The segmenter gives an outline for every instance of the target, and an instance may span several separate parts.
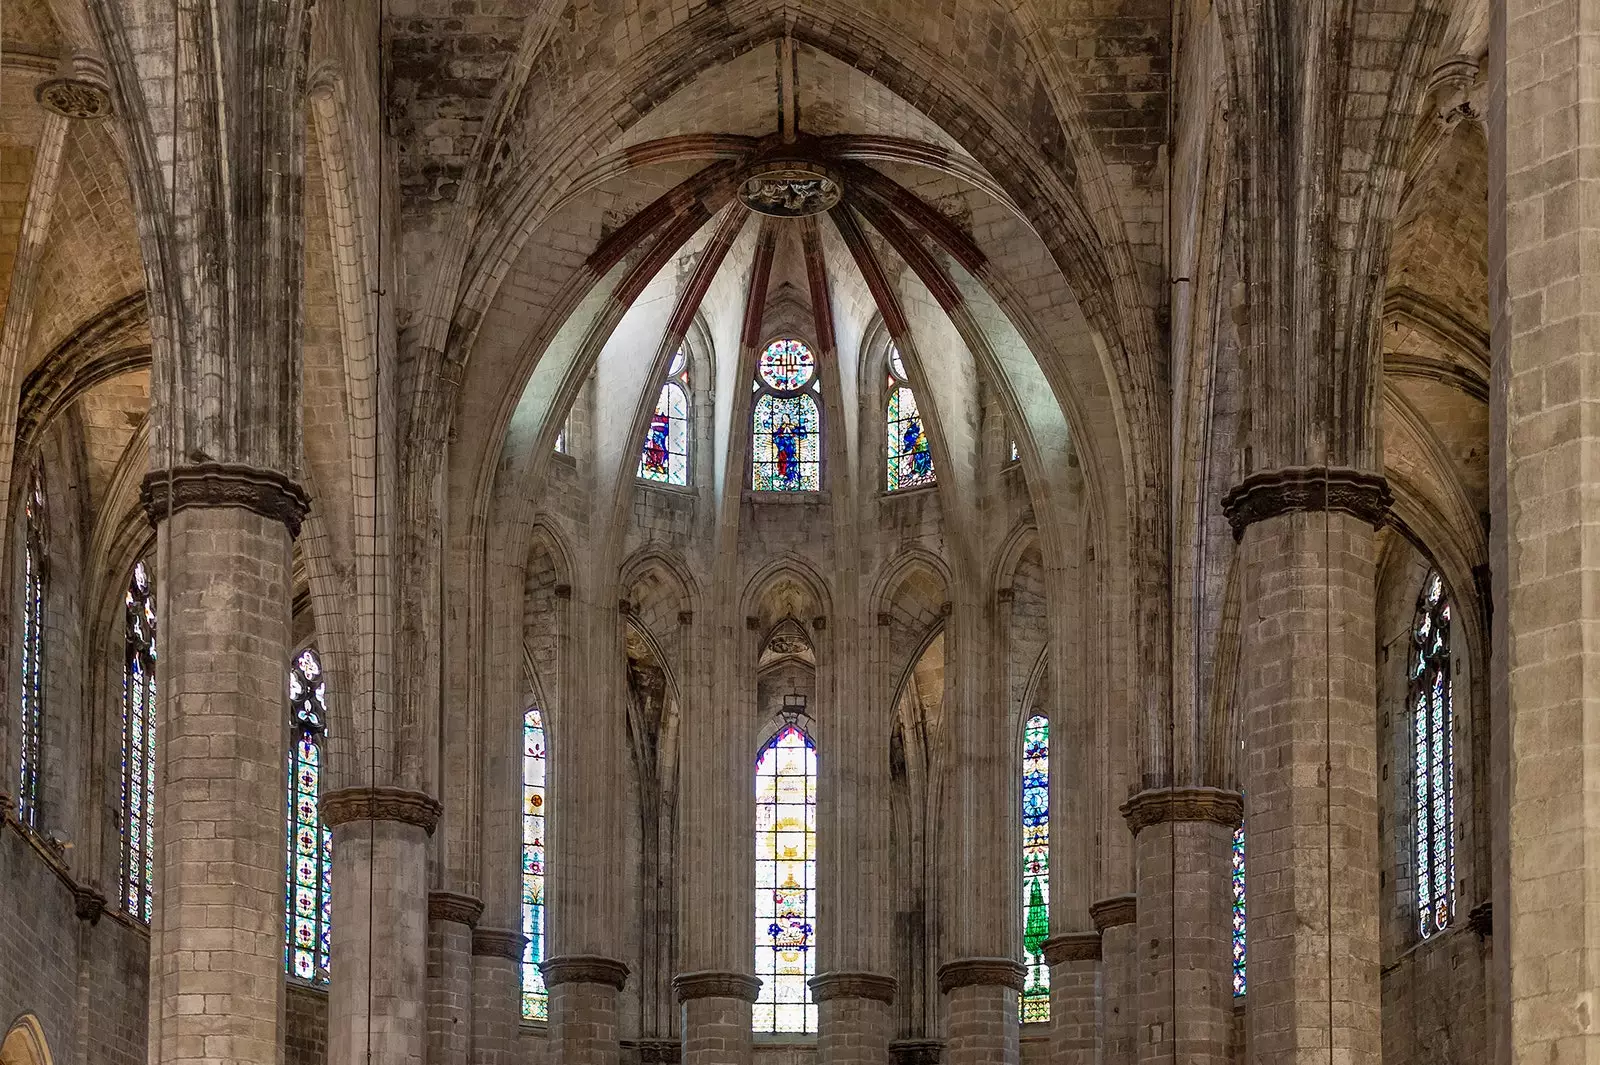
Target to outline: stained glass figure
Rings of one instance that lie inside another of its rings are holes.
[[[292,743],[288,763],[288,840],[286,929],[286,969],[290,976],[314,984],[328,983],[331,909],[332,833],[321,821],[320,790],[326,722],[326,684],[318,654],[310,647],[296,656],[288,672],[288,697]]]
[[[752,488],[763,491],[815,491],[820,489],[821,424],[818,398],[819,383],[813,353],[799,340],[785,339],[772,342],[760,357],[752,422],[753,429]]]
[[[1022,792],[1024,928],[1026,983],[1021,996],[1021,1019],[1023,1023],[1045,1022],[1050,1019],[1049,968],[1043,954],[1043,945],[1049,934],[1049,845],[1050,823],[1049,786],[1049,719],[1037,714],[1029,718],[1025,726],[1022,762]]]
[[[35,466],[25,504],[22,598],[19,613],[21,633],[20,664],[20,777],[17,798],[17,817],[25,825],[36,830],[39,826],[44,714],[44,619],[47,547],[45,501],[41,469]]]
[[[1232,942],[1233,992],[1236,997],[1246,994],[1246,906],[1245,883],[1245,835],[1242,823],[1235,831],[1232,847]]]
[[[638,476],[645,480],[679,486],[688,485],[688,451],[689,422],[688,413],[689,377],[686,353],[680,348],[674,355],[648,427],[639,465]]]
[[[1439,573],[1430,571],[1419,594],[1412,632],[1413,644],[1409,683],[1409,700],[1412,710],[1414,753],[1413,778],[1416,904],[1419,933],[1425,938],[1447,927],[1452,920],[1454,903],[1453,716],[1449,638],[1451,607]]]
[[[756,786],[755,974],[763,983],[753,1010],[753,1031],[767,1033],[808,1033],[817,1031],[817,1009],[806,981],[815,974],[817,759],[814,742],[802,728],[787,724],[763,749],[756,763]]]
[[[889,351],[888,396],[886,418],[887,452],[887,491],[922,487],[934,483],[936,479],[926,425],[907,377],[902,358],[896,346],[891,345]]]
[[[544,959],[545,803],[545,782],[547,766],[545,729],[541,710],[531,706],[524,714],[521,893],[522,931],[526,939],[522,963],[522,1017],[527,1020],[547,1021],[548,1017],[548,991],[539,966]]]
[[[122,721],[122,760],[123,900],[125,914],[147,924],[152,917],[154,796],[156,772],[156,612],[153,582],[143,561],[135,565],[125,597],[125,646]]]

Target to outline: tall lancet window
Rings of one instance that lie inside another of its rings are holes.
[[[915,488],[933,484],[936,480],[930,444],[924,420],[909,382],[905,366],[897,346],[891,345],[889,349],[888,395],[886,417],[887,451],[887,491]]]
[[[287,898],[286,919],[286,967],[289,974],[301,980],[321,984],[328,982],[331,905],[332,833],[323,825],[320,809],[320,791],[326,729],[326,686],[318,653],[310,647],[296,656],[288,672],[288,691],[292,745],[289,758]]]
[[[1232,942],[1233,990],[1235,997],[1246,994],[1246,905],[1245,882],[1245,832],[1242,824],[1236,828],[1232,845],[1231,877],[1232,881]]]
[[[1049,969],[1043,954],[1043,945],[1049,934],[1050,739],[1048,718],[1035,713],[1025,725],[1022,764],[1022,859],[1026,982],[1021,998],[1021,1020],[1025,1023],[1049,1021],[1050,1017]]]
[[[25,503],[22,596],[18,614],[21,632],[20,665],[20,774],[17,808],[18,818],[30,828],[39,828],[44,714],[44,618],[47,564],[46,514],[42,470],[35,466]]]
[[[753,1030],[768,1033],[808,1033],[817,1031],[817,1008],[806,980],[815,975],[817,756],[812,738],[797,724],[786,724],[761,751],[756,766],[756,809],[755,974],[763,983],[753,1011]]]
[[[525,1020],[548,1020],[548,992],[539,966],[545,957],[545,784],[547,765],[545,726],[540,708],[532,707],[525,711],[523,727],[523,774],[521,894],[522,900],[522,930],[526,940],[522,964],[522,1015]]]
[[[674,354],[650,421],[641,455],[638,476],[644,480],[679,486],[688,485],[689,389],[688,363],[685,351],[680,347]]]
[[[752,488],[762,491],[815,491],[820,489],[821,422],[818,398],[820,386],[815,357],[805,344],[793,338],[773,341],[759,357],[753,418]]]
[[[136,564],[125,595],[125,645],[122,723],[123,906],[128,916],[148,924],[152,916],[154,797],[156,769],[156,614],[154,588],[147,568],[143,562]]]
[[[1412,710],[1414,749],[1413,783],[1415,846],[1415,877],[1417,916],[1420,934],[1425,938],[1447,927],[1452,919],[1454,902],[1453,716],[1449,635],[1451,618],[1450,603],[1438,572],[1429,571],[1419,595],[1413,627],[1413,653],[1410,670],[1409,699]]]

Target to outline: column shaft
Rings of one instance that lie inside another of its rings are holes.
[[[1098,1048],[1097,1011],[1100,987],[1101,945],[1099,933],[1089,932],[1053,936],[1044,943],[1044,956],[1050,968],[1050,996],[1051,1002],[1049,1056],[1050,1065],[1096,1065]]]
[[[1101,1065],[1133,1065],[1137,1058],[1138,988],[1136,895],[1128,894],[1101,900],[1091,907],[1096,926],[1101,931],[1101,985],[1098,1006],[1097,1030],[1101,1054]]]
[[[1025,970],[1021,963],[1009,958],[969,958],[945,964],[938,970],[940,990],[945,997],[945,1065],[1016,1065],[1020,1058],[1020,1038],[1019,1025],[1020,993],[1024,986]]]
[[[473,1024],[472,927],[482,911],[482,904],[472,897],[435,891],[428,899],[427,1008],[427,1060],[430,1065],[467,1065],[471,1056]]]
[[[752,975],[715,971],[682,974],[674,979],[674,992],[681,1006],[682,1040],[682,1060],[685,1065],[748,1065],[752,1057],[752,1008],[760,988],[760,981]]]
[[[472,1013],[472,1065],[516,1065],[522,1060],[519,1036],[521,1017],[521,982],[520,961],[525,940],[520,932],[485,928],[473,929],[471,949]]]

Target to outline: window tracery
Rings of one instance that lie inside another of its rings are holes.
[[[1412,629],[1413,647],[1409,677],[1409,702],[1412,710],[1414,759],[1413,784],[1416,907],[1419,932],[1425,938],[1449,926],[1454,911],[1453,713],[1449,646],[1451,606],[1439,573],[1430,570],[1419,595]]]
[[[21,634],[20,663],[20,775],[16,815],[29,828],[38,828],[42,775],[44,708],[44,639],[47,560],[46,511],[42,470],[35,465],[25,503],[22,596],[19,613]]]
[[[935,483],[936,477],[926,426],[897,346],[890,344],[888,361],[888,396],[886,416],[887,451],[887,491],[893,491],[923,487]]]
[[[752,489],[763,491],[816,491],[820,489],[821,424],[819,403],[820,385],[815,357],[809,348],[798,339],[780,339],[769,344],[759,357],[753,417]]]
[[[541,710],[537,706],[525,710],[523,728],[523,775],[521,888],[522,931],[526,939],[522,963],[522,1017],[527,1020],[548,1020],[548,991],[539,965],[544,959],[545,803],[545,783],[547,768],[545,727]]]
[[[157,618],[153,583],[144,562],[136,563],[125,596],[125,642],[122,720],[123,907],[128,916],[148,924],[153,913],[153,841],[156,740],[156,640]]]
[[[651,417],[641,455],[638,476],[643,480],[685,487],[688,483],[689,395],[689,368],[685,350],[680,347],[674,354]]]
[[[813,739],[797,724],[786,724],[761,751],[756,766],[755,974],[763,983],[752,1012],[755,1032],[782,1033],[809,1033],[817,1031],[817,1009],[806,981],[815,974],[817,757]]]
[[[288,838],[286,934],[286,972],[300,980],[320,984],[328,983],[331,909],[332,833],[323,823],[319,805],[326,721],[326,683],[316,649],[308,648],[295,657],[287,674],[292,743],[289,758],[288,795]]]
[[[1049,721],[1045,715],[1035,714],[1028,719],[1024,733],[1022,761],[1022,855],[1026,983],[1020,998],[1022,1023],[1045,1022],[1050,1019],[1050,1000],[1049,967],[1043,955],[1044,943],[1049,935],[1050,750]]]

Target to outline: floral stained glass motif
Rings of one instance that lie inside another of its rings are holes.
[[[526,938],[522,963],[522,1017],[527,1020],[548,1020],[548,992],[539,965],[544,960],[545,810],[545,783],[547,764],[545,729],[541,709],[533,707],[524,711],[523,802],[522,824],[523,838],[521,876],[523,934]]]
[[[887,491],[893,491],[921,487],[934,483],[936,478],[926,426],[914,393],[908,382],[904,365],[898,349],[890,346],[886,423],[887,445]]]
[[[1050,832],[1049,777],[1049,719],[1042,715],[1034,715],[1027,721],[1024,732],[1022,786],[1024,936],[1026,983],[1020,999],[1022,1023],[1043,1022],[1050,1020],[1049,968],[1043,955],[1044,943],[1049,934],[1049,836]]]
[[[156,615],[154,589],[147,567],[141,562],[136,564],[125,595],[125,647],[122,719],[122,756],[123,904],[126,915],[147,924],[152,917],[154,796],[156,771]]]
[[[1439,573],[1430,571],[1419,595],[1412,632],[1413,644],[1409,683],[1409,699],[1412,710],[1414,753],[1413,779],[1416,905],[1419,931],[1424,939],[1451,924],[1454,902],[1453,718],[1450,645],[1451,606]]]
[[[761,354],[753,413],[752,488],[761,491],[816,491],[820,489],[821,421],[817,395],[819,386],[814,355],[800,340],[776,340]]]
[[[43,675],[46,545],[45,502],[41,472],[36,466],[25,503],[25,538],[23,556],[22,600],[19,612],[21,625],[20,672],[20,706],[21,714],[19,790],[17,796],[17,817],[30,828],[38,828],[41,781],[44,693]]]
[[[817,1008],[806,980],[815,975],[817,757],[813,740],[797,725],[786,725],[762,750],[756,766],[755,974],[763,983],[753,1011],[753,1030],[768,1033],[808,1033],[817,1031]]]
[[[1233,992],[1236,997],[1246,994],[1246,907],[1245,884],[1245,835],[1242,823],[1235,831],[1232,847],[1232,942]]]
[[[688,411],[689,377],[685,352],[680,348],[674,355],[651,418],[642,451],[638,473],[640,479],[684,487],[688,482]]]
[[[296,656],[288,672],[288,695],[292,746],[289,755],[287,896],[286,919],[286,968],[289,975],[309,983],[326,984],[329,977],[332,853],[332,833],[322,822],[320,807],[321,776],[327,724],[326,685],[318,653],[310,647]]]

